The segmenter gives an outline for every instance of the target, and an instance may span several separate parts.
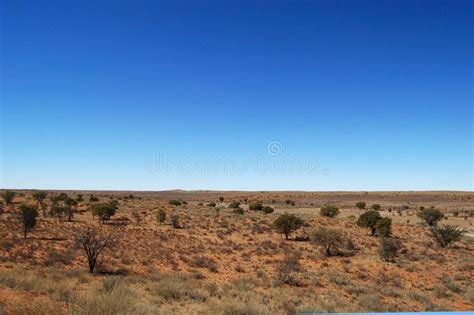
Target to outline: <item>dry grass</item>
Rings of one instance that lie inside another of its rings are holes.
[[[115,193],[115,198],[121,198],[117,219],[106,226],[122,229],[117,245],[104,253],[97,270],[104,274],[87,275],[86,260],[71,238],[71,231],[79,227],[98,223],[87,210],[86,203],[80,206],[74,222],[61,222],[53,218],[40,219],[37,227],[26,241],[21,238],[19,225],[8,213],[1,216],[0,243],[0,314],[170,314],[193,313],[220,314],[280,314],[295,312],[421,311],[452,310],[474,310],[474,294],[472,290],[472,272],[474,267],[473,242],[468,239],[444,249],[438,248],[431,240],[427,228],[410,219],[410,225],[405,221],[419,205],[443,207],[448,214],[457,209],[470,210],[469,193],[368,193],[240,193],[186,193],[171,192],[152,195],[136,193],[134,199],[123,199],[126,194]],[[377,255],[378,240],[354,223],[362,211],[355,209],[355,201],[364,200],[369,204],[378,203],[385,209],[410,205],[400,216],[397,211],[382,212],[394,218],[393,233],[404,244],[394,264],[383,262]],[[313,242],[300,241],[314,229],[321,226],[339,228],[352,240],[341,249],[351,253],[351,257],[325,257]],[[308,226],[294,233],[293,240],[286,241],[270,227],[272,222],[285,209],[304,218]],[[333,219],[320,217],[317,206],[329,202],[341,207],[341,215]],[[272,214],[249,211],[244,199],[249,202],[259,200],[269,204],[277,210]],[[245,214],[236,215],[226,206],[234,200],[241,200]],[[163,225],[156,221],[157,209],[163,209],[168,216]],[[181,229],[173,228],[170,221],[172,215],[178,215]],[[188,204],[174,206],[167,204],[170,199],[187,200]],[[102,193],[99,197],[104,201],[109,200],[111,193]],[[286,205],[285,199],[295,200],[295,206]],[[132,213],[140,213],[139,223],[135,220]],[[206,207],[209,202],[216,202],[215,208]],[[468,226],[473,222],[470,218],[462,221]],[[217,201],[222,194],[226,201]]]

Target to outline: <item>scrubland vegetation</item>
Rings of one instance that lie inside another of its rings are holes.
[[[278,314],[298,312],[415,311],[474,310],[474,247],[472,227],[474,212],[472,201],[473,193],[428,193],[416,195],[401,193],[263,193],[206,193],[166,192],[160,193],[3,191],[0,207],[1,218],[0,241],[0,313],[15,314]]]

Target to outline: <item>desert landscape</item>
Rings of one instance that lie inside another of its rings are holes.
[[[2,190],[0,241],[0,314],[273,314],[323,312],[474,311],[474,193],[454,191],[432,192],[317,192],[171,191],[149,192],[125,191],[64,191]]]

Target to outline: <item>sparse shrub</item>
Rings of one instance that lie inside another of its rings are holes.
[[[181,228],[181,225],[180,224],[178,215],[175,214],[171,216],[171,224],[173,228],[177,229]]]
[[[302,284],[300,278],[299,280],[298,274],[301,270],[301,266],[299,262],[299,256],[294,254],[286,253],[286,254],[283,260],[281,260],[277,267],[276,271],[275,282],[276,285],[286,284],[294,286],[299,286]]]
[[[392,223],[392,219],[391,218],[383,217],[376,222],[376,232],[378,236],[386,237],[390,237],[392,233],[391,227]]]
[[[369,228],[371,231],[371,235],[375,235],[376,233],[376,227],[377,221],[381,219],[381,217],[378,211],[372,210],[361,214],[357,222],[358,227]]]
[[[219,197],[219,202],[223,202],[224,201],[224,197],[220,196],[222,197]]]
[[[295,202],[293,200],[289,199],[285,200],[285,203],[288,205],[295,206]]]
[[[280,233],[285,235],[285,239],[288,240],[289,238],[289,234],[294,231],[300,228],[304,223],[304,221],[300,218],[292,214],[285,213],[281,215],[273,222],[273,227]]]
[[[341,231],[336,229],[322,227],[313,231],[312,236],[312,240],[316,243],[323,247],[327,256],[332,256],[337,248],[343,244],[343,235]]]
[[[11,212],[14,212],[14,199],[16,195],[16,192],[7,190],[2,193],[2,197],[4,200],[6,206],[9,207]]]
[[[100,199],[92,194],[89,196],[89,202],[98,202]]]
[[[27,234],[36,226],[38,214],[37,206],[32,205],[22,204],[20,207],[20,211],[18,215],[20,222],[21,222],[25,240],[27,238]]]
[[[216,207],[216,203],[212,202],[211,202],[207,204],[207,207],[212,207],[210,208]]]
[[[165,222],[166,218],[166,212],[162,209],[161,209],[157,212],[156,216],[159,223],[162,224]]]
[[[232,209],[236,209],[240,207],[240,202],[234,201],[231,203],[230,203],[228,207]]]
[[[170,200],[169,203],[171,205],[177,206],[181,206],[182,205],[181,201],[177,200]]]
[[[425,210],[425,207],[424,206],[420,206],[419,209],[421,211]]]
[[[467,231],[466,230],[454,225],[444,225],[441,227],[432,227],[430,230],[432,235],[435,239],[439,246],[444,247],[448,246],[450,244],[461,240],[464,235]]]
[[[239,208],[235,208],[232,212],[239,215],[243,215],[244,214],[244,210],[242,208],[238,207]]]
[[[381,205],[379,204],[374,204],[370,207],[374,210],[377,211],[381,209]]]
[[[332,218],[336,217],[339,213],[339,210],[336,206],[332,205],[326,205],[320,209],[320,214],[323,216]]]
[[[249,210],[258,211],[262,211],[263,209],[263,204],[260,202],[253,202],[249,204]]]
[[[359,209],[365,209],[366,207],[366,202],[362,201],[360,201],[356,203],[356,207]]]
[[[58,218],[58,220],[62,220],[62,219],[66,212],[66,207],[58,204],[52,204],[49,212],[50,216],[54,216]]]
[[[77,245],[82,248],[85,252],[88,260],[89,269],[89,273],[93,273],[99,257],[103,252],[104,250],[113,246],[115,242],[115,229],[108,232],[104,230],[100,230],[94,227],[89,227],[80,230],[76,230],[73,234]]]
[[[273,208],[269,206],[264,206],[262,210],[264,213],[269,214],[274,212],[274,208]]]
[[[444,218],[444,214],[440,211],[438,209],[432,208],[428,208],[430,209],[425,209],[418,212],[417,216],[426,222],[427,225],[431,227],[436,226],[438,222]]]
[[[379,251],[379,256],[384,260],[388,262],[389,261],[394,261],[394,260],[398,253],[401,248],[401,242],[397,239],[392,238],[388,237],[382,237],[380,238]]]

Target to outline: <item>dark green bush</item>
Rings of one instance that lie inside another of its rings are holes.
[[[444,218],[444,214],[440,211],[438,209],[432,208],[428,208],[430,209],[425,209],[418,212],[417,216],[426,222],[427,225],[431,227],[436,226],[438,222]]]
[[[320,214],[323,216],[332,218],[336,217],[339,213],[339,210],[336,206],[332,205],[326,205],[320,209]]]
[[[372,210],[368,211],[367,211],[359,216],[359,218],[357,222],[358,227],[368,228],[371,230],[371,234],[374,235],[376,234],[376,227],[377,221],[381,219],[379,212]]]
[[[392,233],[391,227],[392,223],[392,219],[391,218],[383,217],[376,222],[376,232],[378,236],[386,237],[390,237]]]
[[[249,204],[249,210],[258,211],[262,211],[263,209],[263,204],[260,202],[253,202]]]
[[[377,211],[381,209],[381,205],[379,204],[374,204],[370,207],[374,210]]]
[[[366,207],[366,202],[362,201],[360,201],[356,203],[356,207],[359,209],[365,209]]]
[[[264,206],[262,210],[263,212],[269,214],[274,212],[274,208],[273,208],[269,206]]]
[[[35,205],[30,205],[22,204],[20,207],[20,211],[18,215],[18,217],[22,225],[25,240],[27,238],[27,234],[36,226],[38,214],[37,206]]]
[[[285,213],[281,215],[273,222],[273,227],[280,233],[285,235],[285,239],[288,240],[289,238],[289,234],[294,231],[300,228],[304,223],[304,221],[300,218],[292,214]]]
[[[182,205],[181,201],[177,200],[170,200],[169,203],[171,205],[177,206],[181,206]]]

